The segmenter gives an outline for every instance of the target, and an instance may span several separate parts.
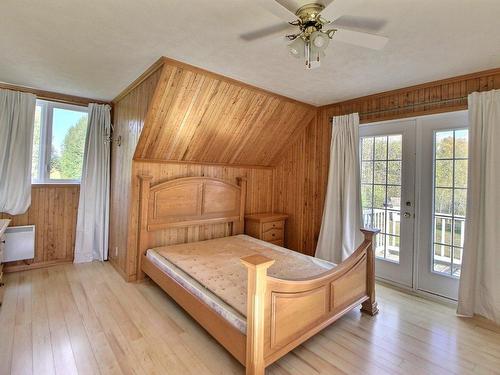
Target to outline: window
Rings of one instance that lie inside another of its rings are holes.
[[[56,183],[79,182],[81,177],[88,116],[86,107],[58,103],[47,101],[37,100],[36,105],[33,143],[32,166],[32,183]]]
[[[460,276],[462,258],[464,242],[464,235],[466,212],[467,182],[468,154],[468,129],[460,129],[435,132],[434,145],[434,184],[433,221],[433,271],[442,274],[456,277]]]

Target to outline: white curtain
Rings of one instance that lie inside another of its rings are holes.
[[[362,240],[360,229],[362,225],[361,219],[359,163],[359,117],[357,113],[348,115],[334,117],[332,124],[332,135],[330,151],[330,159],[327,190],[323,214],[323,219],[316,251],[316,257],[339,263],[344,260],[358,247]]]
[[[469,161],[467,215],[463,261],[460,282],[458,306],[457,314],[466,316],[481,315],[500,324],[500,89],[487,92],[470,94],[468,99],[469,117]]]
[[[0,89],[0,211],[13,215],[25,213],[31,204],[31,173],[33,140],[34,118],[36,103],[36,96],[29,93],[23,93],[4,89]]]
[[[106,260],[108,255],[110,173],[110,144],[107,140],[110,134],[111,125],[110,114],[110,106],[90,103],[89,107],[88,126],[85,147],[78,211],[74,263],[89,262],[95,260]]]

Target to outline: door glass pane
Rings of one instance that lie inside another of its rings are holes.
[[[400,135],[393,135],[388,137],[388,159],[391,160],[402,160],[402,136]]]
[[[402,166],[402,134],[361,138],[361,166],[362,184],[361,189],[364,226],[380,229],[380,234],[376,236],[375,253],[377,258],[399,263],[400,245],[401,172]]]
[[[462,159],[458,160],[453,161],[455,165],[454,182],[454,187],[457,188],[466,188],[467,186],[467,174],[468,160],[466,159]]]
[[[388,211],[387,213],[386,228],[386,233],[389,234],[397,236],[401,235],[400,234],[400,212],[398,211]]]
[[[436,187],[448,187],[448,188],[453,186],[453,160],[436,160],[435,166],[436,180]]]
[[[374,185],[373,188],[374,193],[373,194],[373,207],[378,209],[382,209],[385,208],[386,194],[386,186],[384,185]]]
[[[466,129],[460,129],[462,130],[457,130],[454,132],[455,138],[455,155],[454,157],[458,159],[467,159],[468,157],[468,130]]]
[[[361,182],[371,184],[373,181],[373,163],[370,161],[366,162],[362,162],[361,173]]]
[[[399,236],[396,236],[386,235],[386,259],[388,259],[397,262],[399,261]]]
[[[377,161],[375,162],[374,163],[374,182],[377,184],[384,184],[386,183],[387,173],[386,166],[387,168],[387,162],[385,161]]]
[[[374,138],[372,137],[366,137],[368,138],[363,138],[361,143],[362,155],[362,160],[373,160],[373,146]]]
[[[389,161],[388,164],[388,168],[387,173],[388,171],[387,182],[389,184],[400,185],[401,183],[401,172],[402,162],[400,161]]]
[[[465,217],[466,211],[466,206],[467,190],[465,189],[454,189],[454,215],[460,217]]]
[[[371,210],[373,206],[372,201],[373,193],[373,185],[371,184],[362,184],[361,188],[362,200],[362,207],[364,208],[368,208],[371,212]]]
[[[387,139],[386,135],[381,137],[375,137],[374,140],[374,147],[375,145],[374,152],[374,156],[375,160],[387,160]]]
[[[399,186],[388,186],[387,189],[387,195],[386,208],[394,210],[400,210],[401,202],[401,187]]]
[[[441,131],[435,133],[435,159],[453,159],[453,147],[454,149],[453,140],[453,131]]]
[[[433,214],[433,233],[432,270],[437,273],[449,276],[459,277],[462,259],[466,212],[468,152],[468,129],[440,131],[435,133],[434,146],[434,176],[433,183],[434,187]]]
[[[453,189],[445,188],[435,188],[434,205],[434,210],[435,214],[440,215],[451,215],[453,210]]]
[[[440,244],[451,245],[452,237],[451,233],[452,219],[450,218],[435,215],[434,220],[434,242]]]

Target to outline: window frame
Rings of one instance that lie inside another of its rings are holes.
[[[39,164],[36,178],[32,178],[31,185],[58,184],[73,184],[77,185],[81,183],[81,179],[54,179],[50,178],[50,167],[52,143],[53,125],[53,117],[54,109],[58,109],[69,110],[84,113],[88,115],[88,107],[79,105],[40,99],[36,99],[36,107],[41,104],[40,123],[40,135]]]

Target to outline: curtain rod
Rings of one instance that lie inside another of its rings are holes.
[[[36,95],[38,99],[62,103],[83,106],[88,106],[89,103],[110,104],[110,102],[100,100],[96,100],[89,98],[74,96],[75,95],[62,94],[38,89],[6,83],[0,81],[0,89],[5,89],[9,90],[22,92],[29,93]]]
[[[463,100],[468,98],[468,96],[462,96],[455,98],[438,100],[430,102],[425,102],[412,104],[400,107],[388,109],[384,109],[364,112],[359,113],[360,117],[363,116],[397,111],[402,110],[409,109],[422,106],[429,106],[438,104],[442,104],[452,102]],[[329,119],[332,120],[334,116],[330,116]]]

